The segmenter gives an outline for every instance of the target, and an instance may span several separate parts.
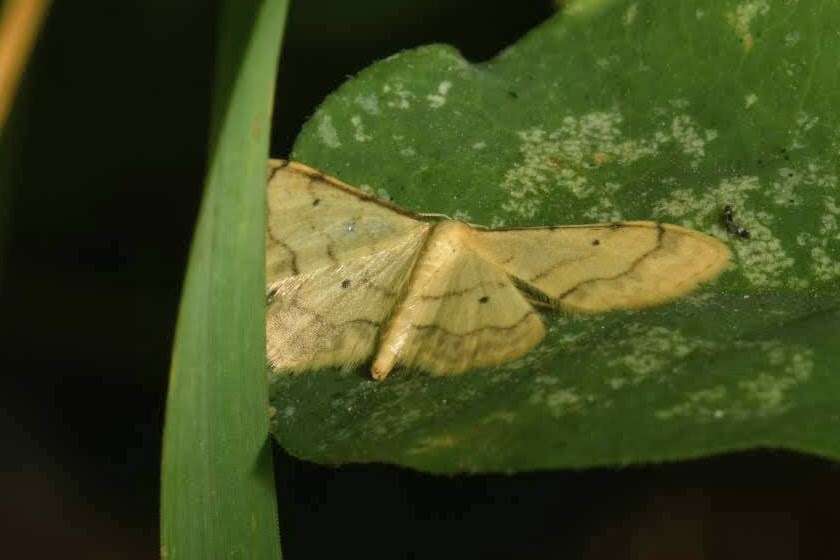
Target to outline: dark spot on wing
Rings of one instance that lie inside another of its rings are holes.
[[[483,304],[483,303],[487,303],[489,301],[489,297],[487,296],[482,296],[478,301]]]
[[[341,282],[341,286],[344,290],[345,289],[351,286],[351,281],[348,279],[346,279]]]
[[[600,245],[600,241],[597,239],[596,239],[592,241],[592,245],[595,246],[596,246]]]
[[[312,203],[312,206],[315,207],[319,205],[320,203],[320,199],[316,198]]]

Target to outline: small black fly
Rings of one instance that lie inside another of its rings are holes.
[[[736,223],[734,217],[734,208],[730,205],[726,205],[723,210],[723,224],[728,233],[739,237],[743,239],[749,239],[751,236],[750,231]]]

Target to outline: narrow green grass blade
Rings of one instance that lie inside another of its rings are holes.
[[[280,555],[272,465],[268,437],[268,402],[264,370],[263,281],[264,190],[270,119],[276,68],[288,5],[288,0],[227,0],[221,4],[213,130],[206,187],[193,244],[181,304],[172,361],[163,450],[162,489],[162,556],[168,560],[222,558],[277,559]]]

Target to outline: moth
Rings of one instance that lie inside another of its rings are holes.
[[[491,229],[438,215],[413,213],[299,163],[271,159],[267,189],[266,270],[266,348],[269,365],[277,372],[293,372],[333,366],[354,367],[370,361],[372,378],[383,380],[397,366],[416,368],[439,376],[501,364],[523,356],[543,339],[546,329],[537,307],[587,313],[643,308],[667,302],[716,277],[730,263],[730,249],[717,239],[687,228],[648,221],[630,221],[600,224]]]

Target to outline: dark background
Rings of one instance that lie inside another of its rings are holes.
[[[77,558],[152,558],[158,555],[158,476],[166,378],[181,281],[204,176],[213,66],[215,9],[198,0],[117,2],[55,2],[31,62],[0,150],[0,309],[0,556]],[[368,558],[507,558],[511,557],[634,558],[836,557],[840,548],[834,533],[840,476],[837,466],[817,459],[768,451],[662,466],[484,477],[435,477],[381,465],[326,468],[295,460],[278,448],[275,454],[284,552],[287,558],[320,558],[337,553],[364,555]],[[279,74],[271,154],[285,157],[302,124],[326,95],[357,71],[395,51],[431,42],[452,43],[472,61],[486,60],[553,13],[550,0],[514,3],[485,0],[300,0],[293,2]]]

